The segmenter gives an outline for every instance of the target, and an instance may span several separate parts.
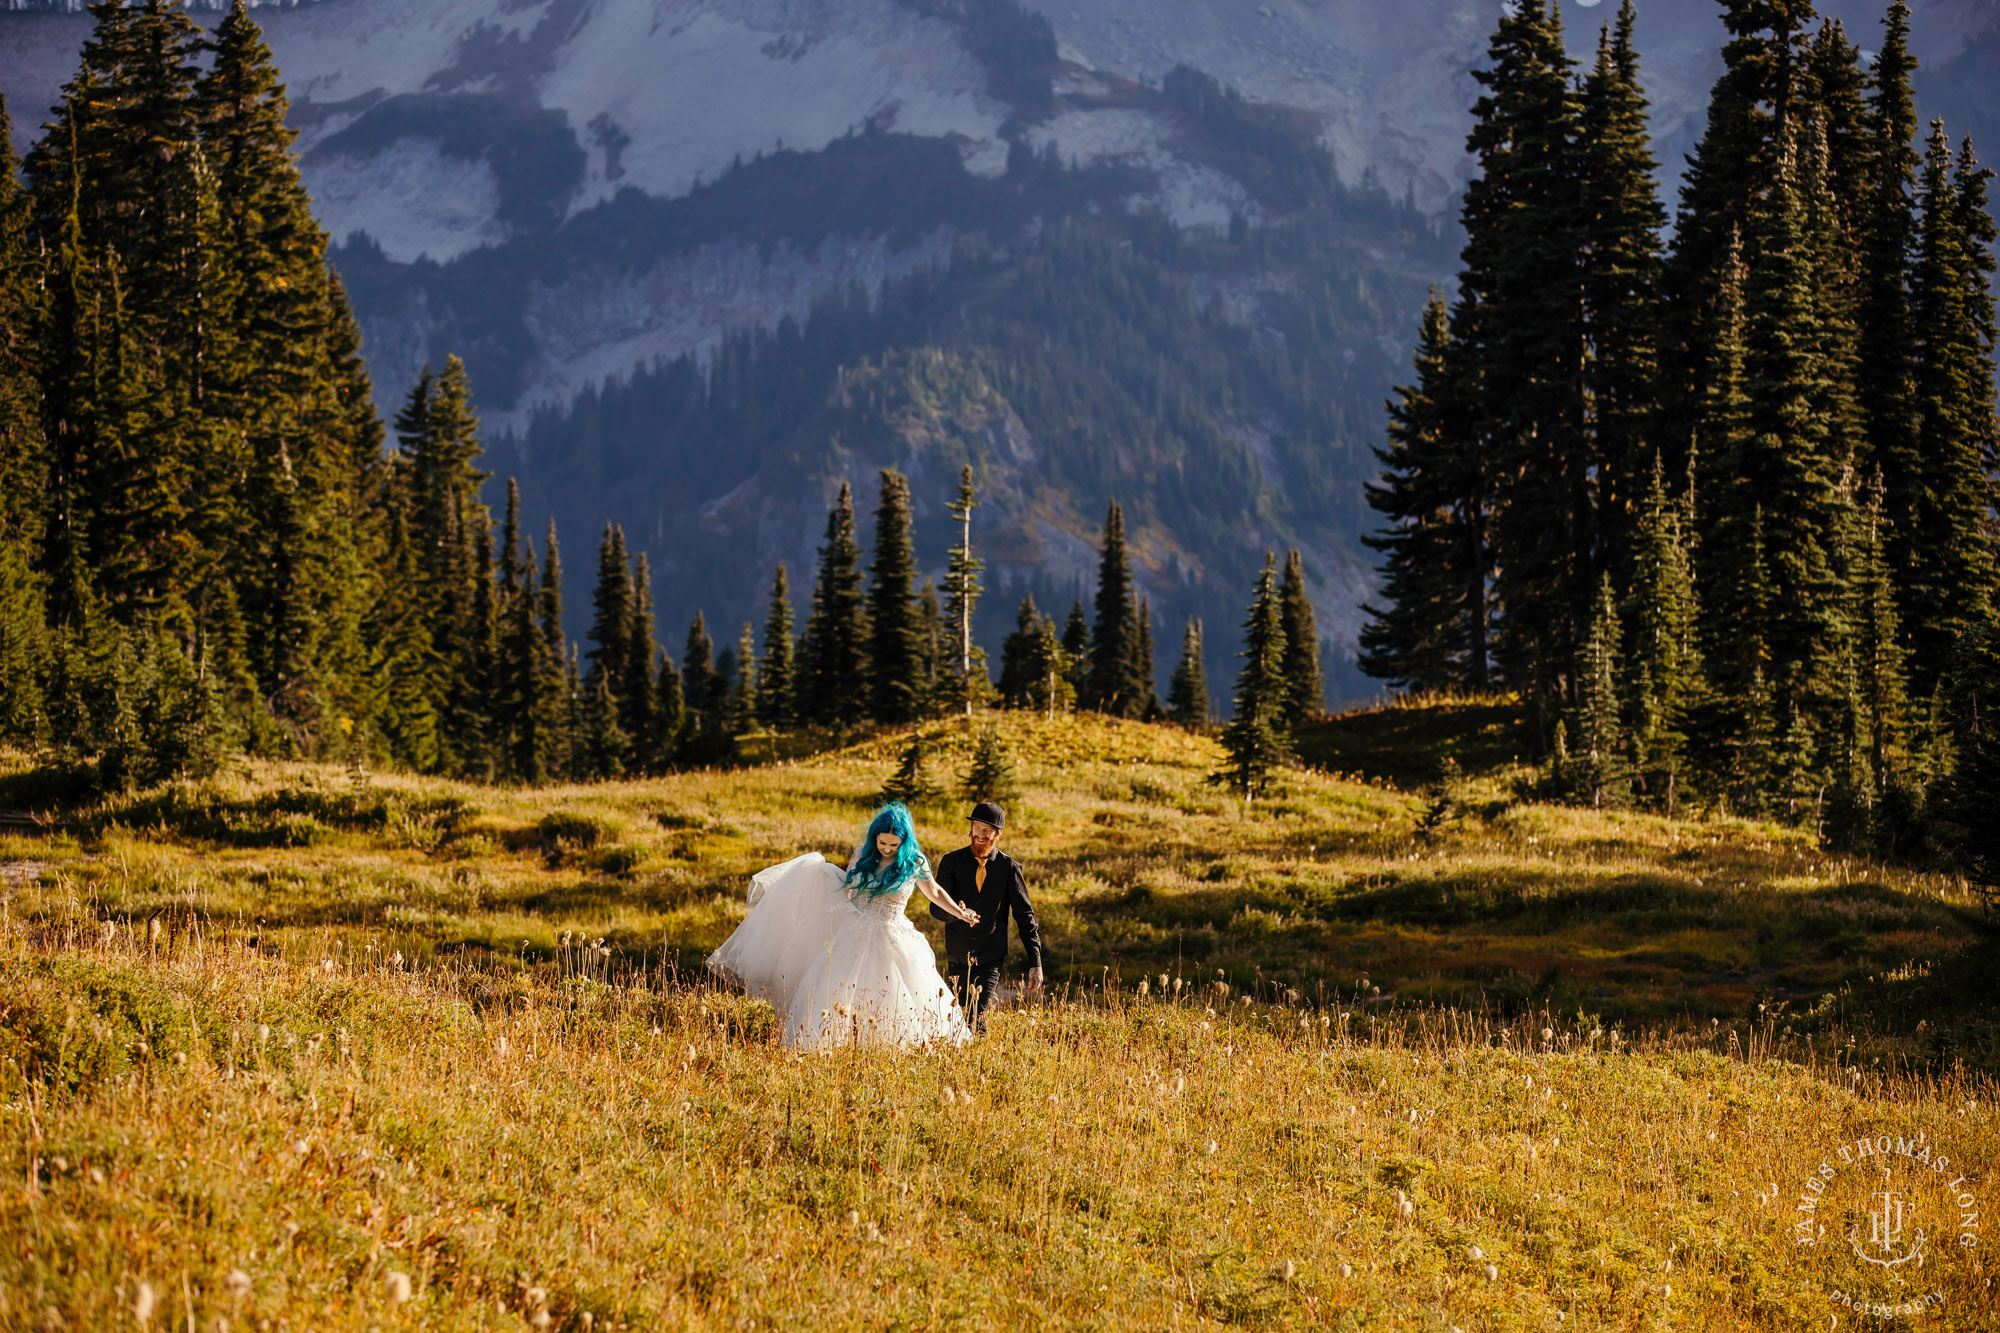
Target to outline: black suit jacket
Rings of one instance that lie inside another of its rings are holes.
[[[945,854],[934,866],[934,879],[952,899],[977,911],[982,919],[977,927],[966,925],[933,904],[930,913],[946,923],[946,951],[951,958],[969,954],[983,964],[1003,964],[1008,950],[1008,916],[1010,911],[1019,929],[1029,968],[1042,967],[1040,934],[1020,863],[996,849],[988,860],[984,891],[975,888],[978,863],[969,846]]]

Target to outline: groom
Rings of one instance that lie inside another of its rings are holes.
[[[946,894],[979,913],[979,924],[969,927],[933,904],[930,913],[944,921],[949,972],[961,1004],[978,1031],[984,1032],[986,1014],[996,998],[1001,970],[1008,950],[1007,914],[1012,911],[1027,954],[1029,993],[1039,991],[1043,981],[1040,934],[1020,864],[998,849],[1006,818],[1004,808],[990,801],[977,802],[970,816],[970,845],[945,854],[935,866],[935,878]]]

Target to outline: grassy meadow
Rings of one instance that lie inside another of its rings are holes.
[[[0,785],[0,1329],[102,1329],[920,1328],[1782,1329],[1854,1325],[1828,1298],[1855,1274],[1843,1248],[1792,1244],[1798,1190],[1823,1155],[1862,1134],[1928,1135],[1982,1199],[2000,1198],[1994,941],[1962,884],[1823,853],[1799,832],[1743,821],[1571,810],[1522,800],[1509,714],[1499,704],[1436,705],[1329,720],[1301,741],[1311,767],[1250,808],[1204,781],[1220,757],[1206,737],[1095,719],[999,718],[1019,771],[1006,847],[1026,862],[1047,941],[1051,994],[1001,1011],[987,1040],[956,1052],[795,1054],[774,1044],[771,1011],[706,985],[698,962],[736,923],[748,874],[806,849],[844,859],[908,732],[822,748],[760,739],[749,766],[636,782],[518,791],[304,765],[253,765],[210,783],[89,799],[13,757]],[[1890,1284],[1938,1299],[1910,1327],[2000,1328],[1991,1249],[1975,1246]],[[936,780],[947,785],[968,762],[970,733],[931,723]],[[933,854],[956,844],[962,801],[922,804],[918,826]],[[1446,752],[1470,777],[1432,782]]]

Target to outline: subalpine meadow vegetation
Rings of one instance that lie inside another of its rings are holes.
[[[998,724],[1019,788],[1008,846],[1031,866],[1055,984],[1049,1002],[1004,1009],[987,1039],[959,1052],[801,1056],[774,1045],[771,1011],[700,984],[695,965],[739,918],[746,874],[805,848],[842,856],[909,734],[660,779],[523,791],[277,763],[73,807],[60,824],[0,838],[6,880],[4,1226],[0,1321],[11,1327],[125,1327],[145,1300],[156,1326],[213,1328],[770,1326],[809,1317],[842,1327],[1801,1328],[1826,1317],[1831,1268],[1789,1240],[1796,1185],[1834,1143],[1880,1129],[1927,1134],[1993,1188],[1993,949],[1961,884],[1820,852],[1806,836],[1768,823],[1581,811],[1517,799],[1505,751],[1519,714],[1479,702],[1360,715],[1305,730],[1301,746],[1338,772],[1299,770],[1253,807],[1207,780],[1227,757],[1210,739],[1136,722],[1004,714]],[[1984,1253],[1953,1274],[1926,1328],[1990,1327],[1992,1263]],[[929,780],[945,787],[968,768],[982,723],[928,723]],[[1476,777],[1406,791],[1381,766],[1449,753]],[[964,812],[946,796],[918,806],[923,836],[947,848]],[[32,805],[42,776],[16,772],[5,805]]]

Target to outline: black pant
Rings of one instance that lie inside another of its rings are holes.
[[[965,954],[948,955],[951,983],[960,1005],[975,1031],[984,1032],[987,1011],[996,1000],[1002,965],[998,960],[987,964]]]

